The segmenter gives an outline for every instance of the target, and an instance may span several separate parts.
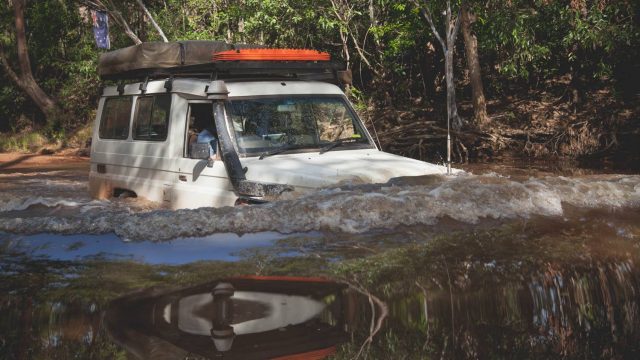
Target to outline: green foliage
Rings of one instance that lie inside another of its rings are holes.
[[[360,104],[381,100],[388,105],[411,104],[412,97],[436,101],[442,70],[442,55],[435,37],[413,3],[401,0],[243,0],[147,0],[146,5],[170,40],[191,39],[209,39],[283,47],[306,47],[327,51],[339,59],[346,59],[347,52],[357,88],[353,94]],[[634,94],[638,70],[637,59],[640,54],[639,3],[630,1],[586,0],[483,2],[467,0],[477,17],[473,30],[477,34],[480,57],[484,76],[497,84],[491,88],[501,88],[500,83],[517,81],[525,85],[569,74],[589,82],[608,81],[623,84],[622,93]],[[68,134],[90,122],[96,102],[99,83],[95,69],[100,50],[95,47],[89,13],[75,0],[29,1],[26,11],[27,35],[33,71],[37,81],[50,96],[57,100],[66,116],[57,118],[46,132],[51,135]],[[3,72],[0,76],[0,131],[18,131],[31,125],[43,126],[44,118]],[[114,2],[133,30],[144,41],[157,41],[161,39],[134,0]],[[11,64],[17,70],[13,12],[9,2],[0,4],[0,40]],[[132,42],[115,22],[110,21],[112,48],[128,47]],[[446,1],[428,1],[437,29],[444,29],[442,12]],[[458,40],[458,53],[462,54],[463,41]],[[462,1],[452,1],[455,11]],[[464,66],[462,59],[456,66]]]
[[[479,13],[479,21],[476,28],[479,34],[479,45],[482,55],[498,59],[495,65],[500,74],[510,78],[530,79],[557,76],[572,70],[574,75],[583,75],[592,78],[612,77],[614,68],[627,61],[628,54],[638,54],[640,34],[635,17],[639,9],[638,5],[627,2],[605,1],[545,1],[539,0],[534,2],[512,1],[510,6],[499,5]]]
[[[95,70],[99,53],[94,44],[90,18],[84,17],[78,8],[77,1],[44,0],[28,2],[25,14],[27,26],[27,37],[32,70],[36,80],[46,93],[58,101],[64,111],[64,115],[57,116],[49,123],[45,124],[43,115],[38,113],[34,104],[8,79],[0,84],[0,107],[3,125],[0,130],[18,132],[33,126],[44,127],[41,132],[53,141],[63,140],[67,131],[85,124],[89,119],[89,114],[94,110],[97,97],[98,78]],[[0,10],[3,22],[0,26],[0,39],[14,70],[18,72],[13,26],[13,18],[11,9],[7,7]],[[26,124],[20,118],[31,118],[30,124]]]
[[[46,137],[37,132],[23,132],[16,134],[8,135],[0,137],[0,152],[26,152],[35,151],[47,143]]]

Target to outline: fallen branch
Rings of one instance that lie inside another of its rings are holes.
[[[367,348],[372,343],[373,339],[381,329],[385,320],[387,317],[389,312],[388,307],[385,302],[384,302],[358,284],[347,281],[346,282],[349,286],[361,294],[367,296],[372,309],[372,323],[371,323],[369,335],[365,341],[364,341],[354,359],[359,359],[366,347]],[[379,315],[376,316],[375,306],[377,306],[380,311]]]

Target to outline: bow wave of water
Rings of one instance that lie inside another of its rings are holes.
[[[110,201],[94,201],[87,194],[86,176],[58,171],[45,173],[19,174],[0,174],[0,231],[15,233],[62,233],[66,234],[113,233],[127,239],[165,240],[183,237],[203,236],[223,232],[246,233],[265,231],[275,231],[286,233],[318,230],[353,233],[415,225],[436,225],[443,219],[469,224],[476,224],[484,220],[526,219],[535,216],[567,216],[570,211],[597,209],[611,210],[640,207],[640,175],[594,175],[574,177],[550,176],[517,180],[495,174],[481,175],[461,174],[453,177],[435,176],[401,179],[380,185],[356,185],[325,189],[303,194],[289,194],[279,200],[265,205],[170,211],[140,199],[117,199]]]

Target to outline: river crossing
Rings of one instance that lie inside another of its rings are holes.
[[[452,177],[435,176],[397,180],[385,185],[348,184],[311,193],[293,194],[267,205],[171,211],[137,198],[96,201],[87,196],[87,163],[0,169],[0,352],[3,358],[153,358],[256,358],[285,356],[355,358],[638,358],[640,352],[640,175],[612,174],[572,168],[540,166],[469,166],[466,173]],[[211,289],[226,283],[236,290],[230,303]],[[266,326],[274,315],[298,314],[286,324]],[[249,318],[264,332],[245,333]],[[202,292],[202,304],[186,306]]]

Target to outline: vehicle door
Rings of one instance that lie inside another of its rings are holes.
[[[218,139],[218,130],[213,119],[212,102],[208,100],[190,100],[187,104],[186,118],[184,130],[182,156],[177,159],[178,180],[174,188],[172,203],[174,208],[193,208],[209,206],[218,207],[234,204],[237,197],[229,180],[225,166],[220,155],[219,142],[215,140],[213,162],[200,158],[194,158],[192,145],[198,143],[198,136],[206,129],[214,133],[214,137]],[[204,137],[201,136],[201,144]]]

